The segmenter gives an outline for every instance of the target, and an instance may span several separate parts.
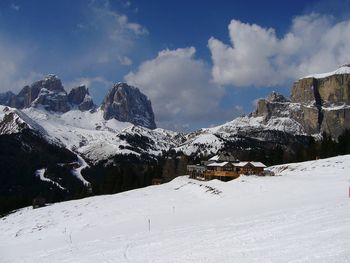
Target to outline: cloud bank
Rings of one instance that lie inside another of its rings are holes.
[[[161,127],[184,130],[189,124],[193,125],[198,122],[208,119],[212,119],[214,114],[218,111],[218,102],[225,92],[220,86],[212,82],[211,77],[211,68],[202,60],[195,58],[195,47],[189,47],[172,50],[166,49],[159,52],[156,58],[143,62],[135,72],[131,72],[125,76],[125,80],[130,84],[140,88],[151,100],[158,124]],[[176,126],[172,125],[176,122]]]
[[[289,31],[279,38],[273,28],[264,28],[258,25],[245,23],[237,20],[232,20],[228,27],[231,44],[226,44],[219,40],[213,37],[209,38],[208,44],[211,54],[213,64],[212,71],[213,78],[216,83],[223,85],[233,85],[237,87],[258,86],[271,86],[285,84],[289,81],[299,78],[305,75],[332,70],[342,64],[350,62],[350,21],[335,22],[334,17],[312,13],[308,15],[300,16],[294,18]]]

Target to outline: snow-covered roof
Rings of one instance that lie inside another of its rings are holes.
[[[255,167],[260,167],[264,168],[267,166],[265,165],[261,162],[249,162]]]
[[[239,167],[243,167],[249,163],[250,162],[238,162],[240,163],[235,163],[234,166]]]
[[[212,163],[211,163],[206,166],[217,167],[222,167],[228,164],[230,162],[223,162],[219,163],[216,162]]]
[[[218,155],[216,155],[212,157],[207,161],[217,161],[218,160],[220,156]]]

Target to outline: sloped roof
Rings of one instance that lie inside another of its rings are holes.
[[[223,162],[219,163],[216,162],[212,163],[211,163],[206,166],[209,166],[214,167],[212,166],[217,167],[222,167],[230,163],[228,162]]]
[[[212,157],[207,161],[217,161],[219,159],[219,155],[216,155]]]
[[[240,163],[235,163],[234,166],[238,167],[242,167],[246,166],[249,162],[238,162]]]
[[[231,162],[236,161],[235,155],[234,157],[231,153],[227,153],[223,152],[223,153],[218,154],[210,158],[208,161],[210,161],[219,162],[217,161],[224,162],[224,161]]]
[[[259,167],[264,168],[268,166],[265,165],[261,162],[249,162],[255,167]]]

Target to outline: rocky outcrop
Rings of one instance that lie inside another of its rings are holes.
[[[330,73],[310,75],[295,82],[293,86],[291,98],[292,102],[306,103],[310,103],[315,102],[316,104],[328,107],[329,106],[348,104],[350,104],[350,65],[344,65],[335,71]]]
[[[70,104],[74,107],[78,107],[79,110],[84,111],[90,110],[94,108],[95,106],[92,98],[90,95],[88,90],[85,85],[81,85],[81,86],[76,87],[71,90],[68,95],[68,100]]]
[[[42,107],[49,111],[62,112],[67,112],[70,108],[68,101],[67,94],[63,87],[61,82],[56,75],[48,75],[44,79],[34,82],[31,86],[26,86],[16,95],[10,95],[10,99],[4,102],[0,100],[0,104],[9,106],[20,109],[31,107]]]
[[[288,115],[289,107],[289,100],[281,94],[274,92],[267,98],[258,100],[257,104],[257,108],[254,114],[254,116],[262,116],[266,119],[264,120],[267,121],[273,116],[278,117],[285,117]]]
[[[302,125],[305,133],[310,134],[314,134],[326,132],[336,139],[346,129],[350,129],[350,65],[344,65],[335,71],[330,73],[310,75],[295,82],[292,88],[290,101],[278,93],[272,93],[268,98],[259,100],[257,104],[257,108],[253,116],[260,116],[264,117],[264,123],[266,123],[273,117],[285,117],[293,119]]]
[[[5,134],[11,134],[18,133],[25,129],[29,129],[29,125],[25,122],[14,112],[9,112],[9,113],[5,115],[3,119],[0,123],[0,135]]]
[[[138,125],[152,129],[157,128],[154,119],[154,115],[150,100],[137,88],[130,86],[125,83],[117,83],[111,88],[106,96],[103,101],[101,108],[104,113],[104,117],[106,120],[114,118],[120,121],[126,122],[130,122],[136,125]]]
[[[46,110],[48,111],[59,112],[66,112],[70,110],[70,107],[68,101],[67,93],[64,91],[56,92],[58,91],[51,91],[45,88],[42,88],[39,93],[37,98],[31,103],[31,106],[36,107],[42,107]]]
[[[74,88],[67,94],[60,80],[56,75],[48,75],[42,80],[35,82],[31,85],[26,86],[16,95],[11,92],[0,94],[0,104],[19,109],[27,108],[31,107],[42,108],[48,111],[64,113],[72,109],[78,109],[82,111],[88,111],[96,108],[88,89],[83,85]],[[154,119],[154,115],[150,100],[137,88],[130,86],[125,83],[117,83],[109,91],[104,100],[101,106],[103,113],[104,119],[108,120],[113,118],[119,121],[128,122],[151,129],[155,129],[156,125]]]

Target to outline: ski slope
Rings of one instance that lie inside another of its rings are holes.
[[[99,196],[73,201],[59,203],[33,210],[30,206],[0,219],[0,262],[125,262],[299,262],[350,262],[350,199],[348,195],[348,189],[350,185],[350,155],[308,162],[270,167],[279,176],[269,177],[244,176],[227,183],[215,180],[206,182],[192,180],[185,176],[177,178],[169,183],[112,195]]]

